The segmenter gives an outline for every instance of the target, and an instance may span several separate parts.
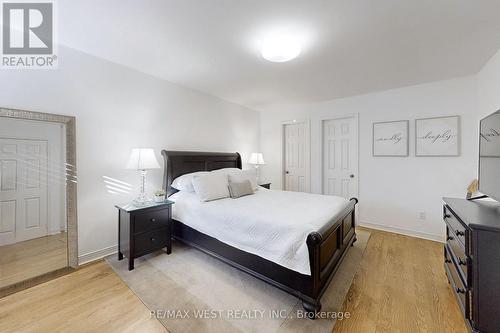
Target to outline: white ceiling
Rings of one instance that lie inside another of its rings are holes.
[[[500,0],[235,0],[67,0],[58,2],[59,20],[59,39],[62,44],[170,81],[205,92],[236,103],[259,109],[272,104],[313,102],[473,74],[500,48]],[[270,63],[260,57],[258,43],[264,34],[275,29],[284,29],[299,36],[304,42],[303,52],[298,58],[286,63]]]

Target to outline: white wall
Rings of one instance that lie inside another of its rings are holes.
[[[487,63],[477,75],[477,88],[478,114],[479,118],[482,118],[500,109],[500,49]]]
[[[160,149],[225,151],[242,153],[244,160],[249,153],[258,149],[259,117],[257,112],[138,72],[64,47],[60,47],[59,70],[4,70],[0,72],[0,106],[5,107],[76,116],[78,184],[78,225],[80,262],[115,250],[117,239],[117,214],[113,204],[130,201],[131,195],[118,196],[107,193],[101,176],[109,176],[138,186],[138,172],[124,169],[131,147],[154,147],[160,162]],[[149,184],[150,190],[161,187],[162,170],[150,171]]]
[[[321,193],[321,119],[338,117],[359,113],[359,182],[359,222],[363,224],[431,239],[442,240],[444,233],[444,225],[442,221],[442,196],[464,196],[470,181],[476,177],[477,143],[476,88],[476,77],[467,77],[335,100],[316,104],[288,106],[277,106],[260,113],[262,150],[267,164],[262,169],[262,178],[272,182],[274,188],[282,188],[282,160],[281,125],[283,121],[309,118],[311,122],[311,190],[315,193]],[[419,118],[432,117],[441,115],[460,115],[462,120],[462,146],[460,157],[414,157],[414,119]],[[372,157],[372,123],[380,121],[403,120],[410,119],[410,156],[405,158],[389,157]],[[419,212],[426,212],[427,220],[418,219]]]

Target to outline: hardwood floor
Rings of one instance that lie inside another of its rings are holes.
[[[0,288],[7,286],[50,272],[54,271],[67,266],[67,249],[66,232],[53,235],[34,239],[0,247]]]
[[[73,273],[0,299],[0,332],[163,332],[167,332],[158,320],[150,318],[150,312],[146,307],[128,288],[103,260],[84,267]]]
[[[368,244],[361,265],[344,303],[343,310],[351,312],[351,317],[337,322],[334,332],[467,332],[466,327],[445,276],[442,261],[442,244],[384,232],[372,231],[372,235]],[[156,320],[150,318],[149,310],[141,302],[103,261],[82,268],[76,272],[7,297],[0,299],[0,332],[165,332],[163,326]]]
[[[351,318],[336,322],[333,332],[444,332],[464,333],[468,332],[467,328],[456,301],[448,283],[443,266],[443,245],[439,243],[380,231],[372,231],[360,268],[354,279],[343,306],[343,311],[351,312]]]

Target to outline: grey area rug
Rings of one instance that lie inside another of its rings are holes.
[[[303,317],[302,303],[296,298],[189,246],[174,241],[172,255],[167,255],[161,251],[136,260],[135,269],[129,273],[126,260],[118,261],[116,255],[107,257],[106,261],[129,287],[155,315],[170,333],[188,332],[199,333],[212,332],[331,332],[336,321],[332,312],[339,312],[358,268],[370,235],[368,231],[358,230],[356,243],[348,252],[322,298],[322,310],[331,318],[311,320]]]

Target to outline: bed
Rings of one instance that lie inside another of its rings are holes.
[[[356,241],[355,224],[355,206],[359,200],[354,198],[347,200],[339,198],[309,194],[268,190],[263,188],[257,191],[255,195],[236,199],[222,199],[215,202],[201,203],[194,198],[192,194],[181,193],[171,186],[174,179],[185,174],[200,171],[210,171],[226,168],[242,168],[241,156],[237,153],[193,152],[173,151],[162,150],[164,161],[164,187],[169,198],[175,201],[173,221],[173,238],[219,259],[226,263],[258,278],[299,298],[305,310],[313,313],[321,310],[321,297],[350,247]],[[294,220],[294,228],[287,227],[287,219]],[[310,206],[309,213],[303,211]],[[246,238],[237,236],[247,234]]]

